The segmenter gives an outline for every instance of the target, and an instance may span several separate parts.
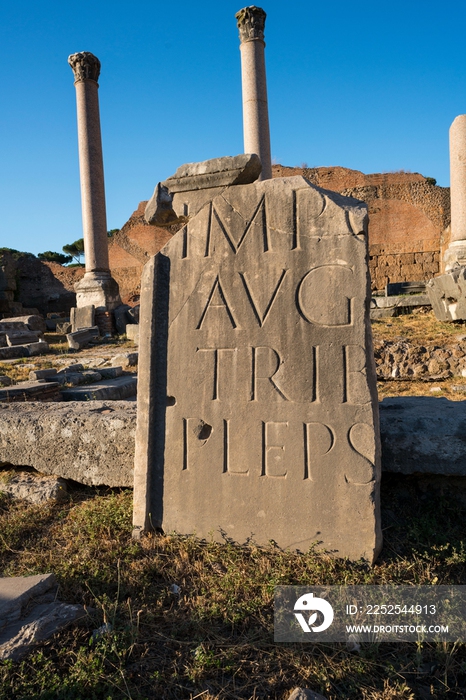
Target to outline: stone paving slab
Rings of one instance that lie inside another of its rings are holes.
[[[50,573],[24,577],[0,577],[0,629],[4,628],[8,623],[19,619],[22,607],[33,597],[39,597],[57,585],[54,574]]]
[[[137,377],[132,375],[118,377],[114,379],[108,379],[92,384],[62,390],[61,394],[65,401],[113,400],[121,400],[137,395]]]

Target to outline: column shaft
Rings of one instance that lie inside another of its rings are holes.
[[[264,44],[261,40],[249,40],[240,44],[241,54],[243,109],[244,148],[245,153],[256,153],[261,158],[262,170],[259,180],[272,178],[270,137],[265,65]]]
[[[108,271],[109,267],[104,177],[102,147],[98,96],[98,84],[92,80],[83,80],[75,83],[76,89],[79,153],[83,225],[86,271]]]

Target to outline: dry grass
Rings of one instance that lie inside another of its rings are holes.
[[[460,334],[466,337],[466,322],[446,323],[438,321],[432,310],[425,314],[417,314],[401,315],[397,317],[372,321],[372,331],[374,340],[406,340],[413,344],[426,345],[436,345],[441,346],[454,344]]]
[[[397,698],[461,698],[466,690],[466,651],[461,646],[425,644],[364,644],[359,654],[350,653],[343,644],[274,644],[273,639],[273,589],[276,584],[383,583],[464,583],[466,575],[466,555],[463,545],[464,509],[458,502],[421,488],[413,477],[386,477],[383,486],[385,548],[375,567],[331,558],[314,550],[302,555],[275,549],[200,541],[192,537],[150,535],[137,544],[130,539],[132,492],[101,492],[77,487],[69,504],[32,506],[4,498],[0,503],[0,574],[9,576],[54,571],[61,585],[60,599],[84,604],[95,609],[86,620],[40,645],[33,655],[19,664],[0,663],[0,699],[35,698],[42,700],[145,698],[188,699],[271,698],[284,700],[296,685],[309,687],[332,700],[391,700]],[[92,631],[106,622],[111,622],[114,631],[91,643]],[[178,596],[169,591],[173,583],[181,588]]]

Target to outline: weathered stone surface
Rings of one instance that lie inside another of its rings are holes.
[[[56,333],[61,334],[65,335],[71,332],[72,332],[72,324],[68,321],[63,321],[65,322],[57,323],[56,328]]]
[[[19,382],[18,384],[0,389],[0,402],[8,402],[49,401],[61,401],[59,390],[59,382],[53,381],[39,380],[41,381],[33,381]]]
[[[82,306],[78,308],[72,308],[70,312],[70,319],[72,327],[72,332],[93,327],[95,324],[95,308],[92,304],[90,305]]]
[[[46,328],[45,319],[41,316],[37,314],[31,314],[29,315],[21,316],[2,319],[1,323],[4,324],[13,322],[16,323],[24,323],[30,330],[35,331],[46,332]]]
[[[79,350],[88,345],[92,342],[99,338],[99,330],[97,326],[92,327],[84,329],[67,334],[67,338],[68,344],[70,349]]]
[[[0,462],[21,466],[31,466],[43,474],[51,474],[90,485],[133,486],[134,437],[136,420],[136,403],[129,401],[114,401],[110,404],[100,401],[82,401],[84,402],[47,403],[0,404]]]
[[[57,376],[57,381],[75,386],[84,385],[99,382],[102,378],[102,373],[93,370],[89,370],[73,372],[68,369],[66,371],[60,372]]]
[[[38,333],[32,332],[28,330],[24,331],[8,331],[5,333],[8,346],[13,347],[11,346],[25,345],[33,343],[39,342],[39,337]]]
[[[466,402],[458,401],[450,401],[443,397],[405,397],[385,398],[380,405],[380,414],[382,449],[382,462],[384,471],[397,472],[407,474],[424,473],[466,476],[466,445],[464,437],[466,432]]]
[[[57,370],[53,368],[48,369],[36,370],[31,370],[29,373],[29,378],[31,381],[43,379],[48,379],[57,375]]]
[[[102,378],[103,379],[115,379],[123,374],[123,368],[120,366],[116,366],[114,367],[99,367],[98,371]]]
[[[0,375],[0,386],[9,386],[13,383],[12,379],[9,376],[5,375]]]
[[[13,346],[11,347],[0,347],[0,361],[5,360],[9,360],[16,359],[29,356],[29,349],[25,346]]]
[[[123,335],[125,333],[126,325],[128,322],[127,314],[127,310],[131,308],[128,304],[122,304],[113,310],[116,331],[119,335]]]
[[[0,491],[8,494],[15,498],[19,498],[35,504],[40,504],[50,500],[61,502],[68,498],[66,482],[61,478],[53,476],[46,476],[27,471],[14,472],[4,470],[0,472]]]
[[[165,187],[172,193],[219,187],[252,183],[258,178],[261,172],[261,160],[255,153],[250,154],[246,153],[235,156],[222,157],[200,162],[184,164],[178,168],[174,175],[161,183]],[[148,207],[153,201],[149,200]],[[153,198],[157,191],[156,187]]]
[[[8,624],[17,620],[21,617],[21,610],[32,597],[38,598],[57,586],[54,574],[40,574],[38,575],[23,577],[4,577],[0,578],[0,630]]]
[[[128,324],[126,327],[126,333],[127,339],[132,341],[133,342],[137,345],[139,344],[139,324]]]
[[[291,694],[287,700],[326,700],[326,698],[320,694],[313,691],[307,688],[296,688]]]
[[[57,582],[53,574],[26,577],[0,578],[0,660],[19,660],[39,642],[48,638],[74,620],[85,615],[84,608],[80,605],[69,605],[56,601]]]
[[[4,318],[0,323],[0,331],[17,330],[21,330],[25,331],[29,330],[27,325],[22,321],[11,321]]]
[[[141,324],[137,444],[135,462],[135,533],[152,524],[165,530],[221,539],[226,536],[242,543],[252,537],[257,543],[277,542],[279,546],[305,550],[316,540],[336,555],[373,561],[381,545],[379,509],[380,448],[378,430],[378,409],[369,320],[369,278],[366,263],[366,205],[314,187],[298,176],[227,188],[191,220],[187,237],[180,231],[145,268],[141,290]]]
[[[39,341],[40,342],[30,343],[25,346],[28,351],[28,355],[32,357],[37,355],[46,354],[50,352],[50,348],[47,342]]]
[[[172,197],[167,188],[162,183],[158,183],[155,188],[154,192],[145,209],[144,217],[147,223],[158,226],[167,226],[176,222],[180,219],[173,210],[173,202]]]
[[[47,604],[35,606],[32,612],[24,619],[7,627],[0,636],[0,660],[4,661],[8,659],[15,661],[20,660],[40,642],[49,638],[74,621],[87,615],[82,605],[73,605],[57,602],[51,602]]]
[[[138,304],[133,307],[132,307],[128,310],[127,315],[131,323],[138,324],[139,324],[140,309],[140,305]]]
[[[61,395],[65,401],[75,401],[106,400],[118,401],[136,396],[137,392],[137,378],[134,376],[121,376],[114,379],[103,380],[97,383],[85,386],[80,386],[62,390]]]
[[[437,276],[427,282],[426,289],[436,316],[440,321],[453,321],[466,319],[466,266],[457,266],[445,273]]]
[[[111,362],[112,366],[120,366],[124,369],[127,369],[129,367],[134,367],[138,365],[138,352],[128,352],[119,354],[111,358]]]

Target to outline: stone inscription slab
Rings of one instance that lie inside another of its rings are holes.
[[[145,268],[142,284],[138,425],[136,442],[134,523],[136,531],[152,526],[201,537],[267,544],[271,539],[281,546],[306,551],[314,542],[338,556],[374,560],[381,546],[379,503],[380,449],[375,375],[368,312],[369,289],[366,256],[367,211],[364,204],[315,187],[299,176],[227,188],[198,212],[184,231],[180,231]]]

